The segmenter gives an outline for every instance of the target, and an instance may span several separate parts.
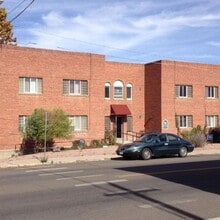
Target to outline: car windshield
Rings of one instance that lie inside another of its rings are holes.
[[[141,142],[149,142],[147,143],[154,141],[157,137],[157,135],[155,134],[148,134],[150,135],[145,135],[136,140],[136,141]]]

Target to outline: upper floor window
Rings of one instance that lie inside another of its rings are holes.
[[[120,81],[115,81],[114,84],[114,99],[123,99],[123,83]]]
[[[193,127],[193,119],[191,115],[180,115],[176,116],[176,124],[177,128],[189,128]]]
[[[88,117],[85,115],[79,115],[75,116],[69,116],[69,118],[71,122],[72,131],[76,131],[80,132],[81,131],[83,132],[88,130]]]
[[[23,133],[25,132],[27,126],[28,118],[29,116],[24,115],[20,115],[19,118],[19,131]]]
[[[206,86],[205,89],[206,98],[212,98],[213,99],[218,98],[218,87],[212,86]]]
[[[27,93],[25,94],[41,94],[42,92],[42,79],[40,78],[24,77],[20,77],[19,80],[19,93],[23,94]]]
[[[85,80],[63,80],[63,94],[68,95],[88,95],[88,82]]]
[[[206,118],[206,127],[211,128],[219,127],[218,126],[218,120],[219,120],[217,115],[207,115]]]
[[[176,97],[183,98],[191,98],[192,96],[192,86],[188,85],[176,85],[175,87]]]
[[[105,98],[109,99],[110,97],[110,83],[105,83]]]
[[[127,99],[131,100],[132,98],[132,85],[131,84],[127,84]]]

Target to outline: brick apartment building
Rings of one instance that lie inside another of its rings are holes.
[[[129,137],[127,133],[131,134],[142,131],[163,131],[177,133],[177,127],[181,129],[188,129],[198,125],[216,128],[219,124],[220,108],[219,92],[220,82],[220,65],[212,65],[193,63],[169,61],[161,61],[145,64],[138,64],[111,62],[105,61],[105,56],[96,54],[67,52],[42,49],[25,48],[14,46],[3,46],[0,50],[0,84],[1,92],[0,127],[0,149],[13,149],[21,143],[22,139],[21,132],[25,127],[26,118],[37,108],[43,108],[49,110],[56,108],[62,108],[69,117],[74,128],[74,137],[64,144],[71,146],[71,140],[85,139],[87,143],[95,139],[103,139],[106,128],[114,130],[117,138],[125,139]]]

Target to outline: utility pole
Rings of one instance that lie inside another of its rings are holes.
[[[45,112],[45,128],[44,141],[44,158],[46,161],[46,151],[47,137],[47,122],[48,114],[49,113]]]

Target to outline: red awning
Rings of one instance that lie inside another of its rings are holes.
[[[131,115],[131,113],[127,105],[111,105],[111,115]]]

